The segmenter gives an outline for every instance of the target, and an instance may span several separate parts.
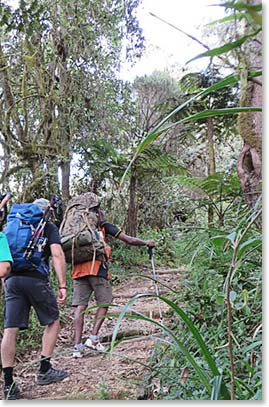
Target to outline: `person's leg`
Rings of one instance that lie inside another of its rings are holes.
[[[10,367],[14,367],[15,360],[16,346],[16,339],[19,329],[20,328],[7,328],[4,330],[4,334],[2,339],[1,348],[1,354],[2,366],[3,368]]]
[[[42,338],[42,345],[41,356],[40,367],[39,371],[42,373],[46,373],[52,367],[50,361],[52,355],[55,347],[58,336],[60,325],[59,320],[56,320],[45,328]]]
[[[42,345],[40,365],[36,381],[38,385],[48,385],[48,384],[61,381],[68,376],[68,372],[64,370],[58,370],[53,368],[50,362],[51,357],[54,351],[58,337],[60,327],[59,316],[59,310],[56,297],[53,289],[47,281],[36,278],[34,280],[34,290],[30,288],[31,280],[32,279],[28,278],[28,298],[36,313],[41,326],[44,326],[45,328],[42,338]]]
[[[43,357],[50,357],[53,353],[57,340],[59,332],[60,327],[59,318],[45,328],[42,339],[42,352],[41,352]]]
[[[92,331],[92,335],[98,336],[100,330],[105,320],[105,317],[108,311],[108,306],[104,306],[111,303],[112,303],[112,287],[109,281],[101,277],[97,277],[91,276],[91,284],[94,291],[96,302],[99,307],[101,308],[97,308],[94,325]]]
[[[48,384],[61,381],[68,376],[68,372],[64,370],[58,370],[53,368],[50,362],[51,357],[53,353],[57,340],[60,327],[59,318],[52,323],[47,326],[44,331],[42,339],[42,346],[40,366],[37,378],[37,384],[42,385],[48,385]]]
[[[16,339],[19,329],[20,328],[5,328],[3,336],[1,346],[1,355],[2,365],[4,380],[4,399],[15,400],[19,398],[19,390],[14,381],[13,376],[13,370],[15,362],[16,344]]]
[[[74,318],[74,337],[75,345],[80,344],[82,340],[82,337],[84,325],[84,312],[86,308],[86,305],[78,305],[76,308]]]
[[[1,344],[1,354],[4,382],[4,400],[15,400],[19,398],[20,394],[19,389],[13,378],[13,370],[15,362],[16,346],[16,340],[19,329],[26,329],[28,325],[30,306],[24,293],[24,280],[18,276],[14,277],[12,276],[5,280],[5,289],[4,293],[5,295],[4,318],[4,332]]]
[[[96,302],[98,306],[101,306],[97,310],[95,316],[95,320],[91,335],[85,343],[85,345],[91,348],[101,351],[105,351],[105,348],[101,344],[99,340],[99,332],[105,320],[105,317],[108,311],[108,306],[104,306],[111,303],[112,303],[112,289],[111,285],[109,281],[103,278],[99,277],[91,276],[91,285],[94,291]]]
[[[1,345],[1,351],[2,367],[13,367],[15,362],[16,340],[19,330],[20,329],[27,329],[28,325],[30,309],[30,304],[24,291],[24,279],[19,276],[14,277],[9,277],[5,282],[5,291],[4,320],[4,332]]]
[[[74,317],[74,341],[73,358],[81,358],[85,348],[82,342],[82,338],[84,326],[84,320],[85,316],[84,312],[87,308],[90,297],[93,291],[90,286],[88,279],[88,277],[85,277],[73,280],[73,293],[72,304],[75,308]]]
[[[98,308],[95,315],[95,320],[91,335],[89,337],[85,342],[85,346],[94,349],[98,351],[105,352],[106,348],[100,343],[99,336],[99,331],[105,320],[105,315],[106,315],[108,311],[108,307],[101,307],[103,308]]]
[[[39,373],[45,374],[47,372],[52,368],[50,360],[56,345],[60,327],[59,316],[59,311],[57,302],[54,291],[46,281],[35,279],[35,290],[31,290],[29,286],[30,279],[28,285],[28,298],[35,311],[41,326],[45,326],[45,329],[43,333],[42,340],[41,358],[40,363]]]
[[[98,308],[95,315],[95,322],[92,331],[92,335],[94,336],[98,336],[99,331],[105,320],[105,318],[104,318],[108,311],[108,307],[104,307],[106,308]]]

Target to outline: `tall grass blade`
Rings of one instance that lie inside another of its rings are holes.
[[[206,360],[212,375],[218,377],[221,375],[213,358],[210,353],[199,332],[192,322],[187,316],[184,311],[179,308],[176,304],[166,298],[159,296],[158,298],[168,304],[185,323],[188,327],[197,343],[201,352]],[[143,317],[135,315],[127,315],[128,318],[142,319],[152,323],[160,327],[166,335],[167,335],[172,339],[178,349],[182,352],[193,367],[205,386],[207,390],[211,395],[212,391],[212,387],[207,376],[199,366],[191,354],[185,346],[173,333],[169,328],[148,317]],[[114,347],[118,331],[122,320],[130,307],[137,299],[145,297],[156,297],[156,295],[150,294],[138,294],[129,300],[127,304],[123,308],[118,317],[112,336],[110,352],[112,352]],[[225,385],[221,383],[221,399],[230,399],[229,393]]]

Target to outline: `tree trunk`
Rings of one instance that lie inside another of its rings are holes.
[[[208,176],[211,175],[215,174],[216,169],[215,160],[214,144],[213,139],[213,120],[211,117],[207,118],[207,132],[208,152]],[[214,213],[212,205],[209,204],[208,211],[208,226],[209,228],[214,226]]]
[[[262,176],[262,113],[258,112],[252,113],[242,113],[239,115],[238,122],[239,132],[245,142],[242,150],[238,158],[237,166],[237,170],[242,190],[249,206],[253,207],[259,195],[258,187]],[[245,78],[245,73],[241,71],[241,77],[242,93],[240,103],[241,106],[262,106],[262,86],[252,82]]]
[[[64,202],[67,202],[70,198],[70,186],[69,188],[70,180],[70,161],[64,161],[66,162],[62,162],[60,167],[61,169],[61,175],[62,193],[62,197]]]
[[[67,57],[67,47],[64,32],[62,29],[57,29],[54,27],[51,32],[53,40],[55,54],[57,55],[58,63],[57,69],[59,81],[59,92],[61,97],[57,107],[59,114],[58,121],[59,119],[59,135],[62,145],[62,153],[64,158],[61,164],[62,174],[62,196],[64,201],[68,201],[70,198],[70,149],[71,143],[70,126],[69,119],[70,121],[70,116],[68,108],[64,102],[66,98],[71,96],[70,86],[71,80],[68,70]],[[55,5],[55,10],[57,9],[57,5]]]
[[[136,236],[137,232],[137,209],[135,204],[136,190],[136,177],[132,174],[130,181],[129,205],[128,208],[127,216],[126,229],[126,233],[131,236]]]
[[[237,170],[240,181],[241,186],[244,193],[245,198],[249,206],[253,207],[258,198],[260,194],[257,188],[259,184],[261,177],[262,169],[262,165],[260,156],[255,148],[252,147],[248,144],[246,142],[239,156],[237,166]]]
[[[242,137],[245,143],[238,159],[237,168],[241,186],[243,193],[247,202],[250,207],[254,206],[260,193],[259,190],[259,184],[262,177],[262,112],[254,112],[250,113],[239,113],[238,122],[239,133]],[[250,79],[248,73],[251,70],[262,70],[262,32],[260,32],[255,40],[248,44],[241,54],[239,54],[240,94],[240,107],[262,107],[263,96],[262,91],[262,77],[258,77],[258,80]],[[260,1],[253,0],[249,0],[247,4],[260,4]]]

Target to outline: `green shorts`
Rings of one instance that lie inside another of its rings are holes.
[[[112,295],[112,287],[109,281],[104,278],[95,276],[87,276],[77,279],[73,280],[73,293],[72,306],[84,305],[87,306],[93,292],[94,294],[97,305],[108,304],[112,303],[113,298]]]

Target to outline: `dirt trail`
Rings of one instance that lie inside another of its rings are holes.
[[[65,368],[71,375],[62,382],[45,386],[38,386],[35,382],[38,365],[39,351],[35,351],[17,363],[15,368],[16,380],[21,390],[23,400],[99,400],[103,399],[110,400],[130,400],[145,399],[143,381],[148,370],[146,366],[154,346],[162,332],[155,324],[135,319],[123,318],[117,337],[119,339],[124,336],[130,339],[121,343],[113,350],[113,355],[99,353],[90,349],[80,360],[72,358],[73,338],[73,329],[72,324],[73,310],[70,306],[70,321],[61,331],[52,361],[55,368]],[[110,307],[109,312],[119,313],[122,308],[134,295],[142,293],[150,293],[155,294],[156,290],[154,282],[150,278],[133,276],[126,279],[113,288],[114,304],[120,307]],[[157,298],[145,297],[137,300],[132,306],[133,314],[135,310],[160,322]],[[182,271],[181,269],[157,269],[158,281],[175,290],[179,290],[179,276]],[[115,317],[105,320],[100,332],[101,341],[108,344],[111,339],[116,321]],[[94,310],[85,317],[84,337],[83,342],[87,337],[91,329]],[[161,301],[161,310],[165,321],[168,306]],[[152,277],[151,269],[143,269],[143,274]],[[164,293],[169,290],[159,284],[159,293]],[[89,307],[95,305],[94,301],[90,301]],[[32,359],[33,363],[29,364]]]

